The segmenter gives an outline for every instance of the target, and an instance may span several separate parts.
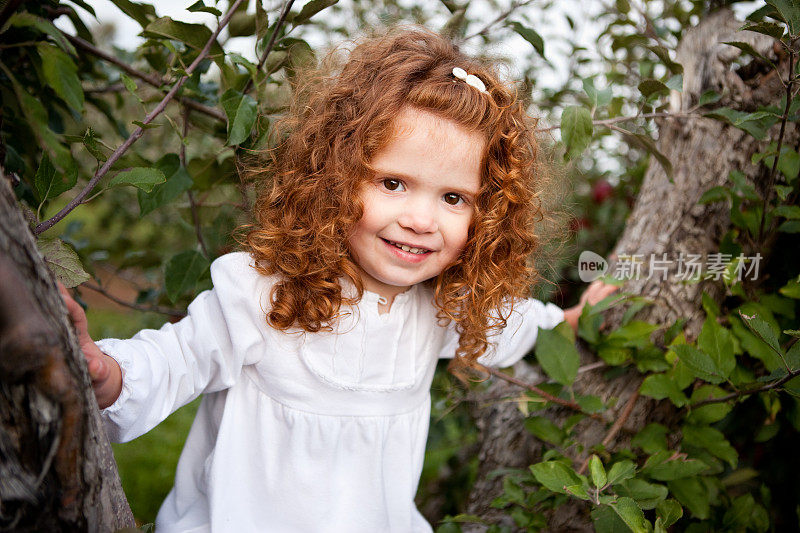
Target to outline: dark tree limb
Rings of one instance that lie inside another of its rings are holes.
[[[66,309],[6,180],[0,180],[0,531],[111,531],[135,524],[120,484],[112,452],[102,425],[84,359],[67,317]]]

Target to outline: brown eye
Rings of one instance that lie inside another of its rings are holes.
[[[402,184],[400,180],[389,178],[385,178],[382,183],[385,189],[392,191],[400,191],[404,190]]]
[[[460,205],[464,201],[460,194],[454,193],[447,193],[443,195],[443,200],[448,204],[453,206]]]

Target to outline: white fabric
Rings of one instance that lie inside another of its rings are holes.
[[[413,503],[421,472],[430,414],[429,390],[438,357],[451,356],[458,341],[452,328],[438,326],[429,290],[418,285],[396,297],[389,313],[379,316],[376,294],[366,293],[356,308],[341,320],[334,333],[283,333],[268,327],[264,318],[273,279],[260,275],[250,266],[251,258],[243,252],[220,257],[210,267],[214,288],[199,295],[188,308],[188,316],[176,324],[166,324],[159,330],[143,330],[129,340],[106,339],[97,343],[103,351],[118,360],[123,371],[123,390],[118,400],[102,412],[110,438],[115,441],[128,441],[150,430],[179,407],[204,394],[178,464],[175,483],[157,516],[157,533],[214,531],[219,532],[431,532],[431,528]],[[496,353],[484,355],[486,364],[508,366],[521,358],[534,343],[538,327],[551,328],[563,319],[563,312],[554,305],[528,300],[520,303],[498,341]]]

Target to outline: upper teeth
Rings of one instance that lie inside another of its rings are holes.
[[[393,245],[407,252],[418,254],[426,253],[429,250],[422,248],[410,247],[406,245],[397,243],[396,242],[388,241]]]

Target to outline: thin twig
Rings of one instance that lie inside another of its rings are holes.
[[[145,129],[140,125],[109,157],[108,159],[86,186],[70,203],[50,219],[37,225],[33,233],[37,235],[48,229],[62,219],[78,205],[82,202],[82,201],[131,145],[143,135]],[[196,58],[186,70],[186,74],[173,86],[154,110],[145,117],[142,125],[147,125],[159,115],[167,106],[200,63],[207,55],[221,30],[226,26],[235,11],[244,0],[235,0],[220,23]]]
[[[159,77],[155,75],[145,73],[132,67],[128,64],[94,46],[90,43],[76,36],[65,34],[65,36],[75,47],[83,50],[105,61],[114,65],[131,76],[141,80],[154,87],[160,89],[168,80]],[[204,114],[221,121],[227,121],[225,114],[221,111],[215,108],[207,106],[190,98],[179,96],[176,98],[184,105]]]
[[[596,413],[587,413],[579,404],[556,397],[535,386],[508,375],[494,368],[478,365],[478,369],[488,373],[503,380],[533,392],[538,395],[551,402],[584,414],[594,419],[605,422],[602,416]]]
[[[190,205],[192,218],[198,242],[204,257],[209,258],[208,250],[203,238],[201,228],[201,223],[195,199],[191,189],[187,189],[187,194]],[[179,153],[180,162],[182,167],[186,168],[186,147],[184,140],[188,133],[189,118],[190,110],[185,106],[182,115],[182,132],[181,145]]]
[[[110,300],[122,306],[130,308],[135,310],[147,312],[153,312],[170,316],[179,317],[183,317],[187,314],[181,310],[160,306],[149,306],[126,301],[119,298],[113,295],[101,287],[90,283],[84,283],[81,286],[101,294]]]
[[[480,30],[461,39],[461,43],[478,36],[486,35],[492,27],[506,19],[509,16],[517,9],[525,6],[532,2],[532,0],[527,0],[522,2],[516,1],[511,4],[508,9],[500,13],[497,17],[487,24]]]
[[[637,4],[639,2],[633,1],[629,4],[644,18],[645,25],[644,35],[648,36],[655,40],[658,44],[666,49],[669,49],[669,45],[661,39],[656,30],[655,26],[650,18],[642,7]]]
[[[778,387],[797,376],[800,375],[800,369],[795,369],[797,370],[790,371],[787,375],[775,382],[756,388],[739,391],[717,398],[710,398],[692,404],[688,406],[691,409],[697,408],[706,405],[725,402],[731,400],[744,396],[750,395],[770,390]]]
[[[283,24],[295,0],[288,0],[285,5],[276,23],[267,45],[259,60],[256,71],[260,71],[267,59],[275,44],[279,31]],[[243,89],[243,93],[249,92],[253,85],[253,78],[251,77],[247,82]]]
[[[602,447],[607,447],[612,441],[624,426],[632,411],[640,395],[639,389],[637,388],[629,399],[624,409],[611,427],[601,443]],[[589,460],[588,456],[578,471],[578,474],[583,474],[588,465]]]
[[[691,110],[686,112],[662,112],[642,114],[620,117],[616,117],[608,119],[601,119],[593,120],[592,124],[596,126],[610,126],[614,124],[638,119],[661,118],[667,118],[671,119],[676,118],[683,118],[694,114]],[[560,129],[560,125],[537,129],[536,132],[545,132]]]
[[[787,123],[792,100],[792,88],[793,82],[789,81],[787,86],[786,95],[786,102],[783,114],[781,118],[781,123],[777,145],[777,150],[770,173],[768,185],[764,195],[758,235],[758,241],[762,242],[766,214],[769,200],[770,200],[777,172],[777,168],[781,153],[786,123]],[[790,53],[787,79],[791,80],[793,74],[795,54],[794,50],[790,48],[789,53]]]

